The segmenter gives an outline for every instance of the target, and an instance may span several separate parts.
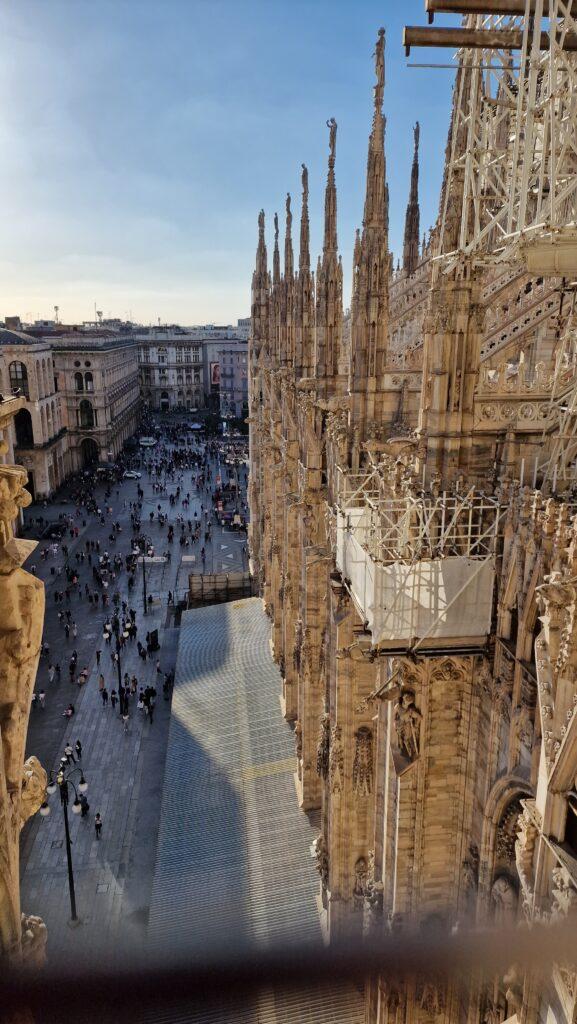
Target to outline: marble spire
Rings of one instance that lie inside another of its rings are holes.
[[[420,221],[420,215],[418,189],[419,179],[419,149],[420,127],[417,121],[414,130],[414,150],[409,199],[406,212],[404,237],[403,258],[403,269],[409,277],[414,273],[419,261]]]

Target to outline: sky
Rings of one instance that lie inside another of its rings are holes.
[[[96,311],[145,323],[230,323],[250,314],[250,283],[254,263],[259,208],[266,209],[269,257],[272,251],[272,217],[276,209],[283,225],[286,191],[293,195],[293,235],[298,245],[301,162],[309,167],[312,260],[320,251],[328,142],[327,118],[336,117],[339,245],[345,271],[345,302],[348,306],[354,232],[362,219],[368,134],[372,117],[373,52],[379,26],[386,27],[386,145],[391,202],[390,245],[396,257],[401,255],[415,120],[421,121],[421,226],[426,229],[436,218],[453,79],[452,70],[408,68],[407,63],[449,62],[451,54],[416,50],[407,61],[401,42],[403,24],[426,25],[423,0],[70,0],[3,0],[0,13],[0,316],[19,315],[26,320],[52,317],[55,304],[64,323],[93,319]]]

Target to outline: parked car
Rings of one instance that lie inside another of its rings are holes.
[[[141,473],[135,470],[125,470],[123,474],[123,479],[130,479],[137,480],[141,479]]]

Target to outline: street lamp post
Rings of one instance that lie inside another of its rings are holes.
[[[118,678],[119,695],[122,685],[122,679],[121,658],[120,654],[121,650],[120,637],[121,632],[119,619],[116,613],[110,622],[105,623],[103,636],[104,640],[108,638],[111,632],[114,634],[116,642],[116,653],[117,657],[116,661]],[[124,630],[122,634],[126,639],[129,635],[128,630]]]
[[[69,888],[71,912],[71,923],[77,924],[79,920],[77,913],[71,848],[72,844],[69,827],[68,809],[69,799],[69,785],[73,788],[75,796],[72,806],[73,813],[77,814],[81,812],[82,806],[78,793],[86,793],[88,786],[81,768],[76,767],[65,773],[64,766],[68,759],[63,758],[55,782],[51,775],[47,790],[47,794],[53,794],[58,786],[63,811],[67,859]],[[45,802],[40,810],[44,817],[51,811]],[[79,771],[80,777],[77,790],[75,784],[72,780],[72,776]]]
[[[147,603],[146,575],[145,562],[145,556],[143,552],[142,556],[143,584],[143,604],[144,614],[146,615],[148,610]]]
[[[135,548],[132,553],[136,557],[141,557],[142,562],[143,592],[143,606],[144,614],[146,615],[148,610],[147,599],[146,576],[145,562],[146,544],[146,540],[144,543],[144,548]]]

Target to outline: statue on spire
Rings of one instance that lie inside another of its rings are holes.
[[[375,109],[380,112],[382,110],[384,99],[385,73],[384,51],[385,41],[385,28],[380,28],[378,34],[378,38],[375,51],[375,71],[377,81],[375,87]]]
[[[274,239],[273,262],[273,285],[278,285],[280,281],[280,260],[278,240],[279,238],[279,228],[278,215],[275,211],[274,218]]]
[[[406,214],[403,253],[403,269],[409,277],[414,273],[419,261],[420,215],[418,191],[419,175],[419,152],[420,126],[418,121],[414,128],[414,153],[412,166],[410,191]]]
[[[293,276],[294,272],[294,260],[292,244],[292,223],[293,217],[291,209],[291,198],[290,193],[287,193],[286,202],[286,222],[285,245],[285,276],[287,280]]]
[[[308,170],[304,162],[302,165],[302,204],[300,234],[300,244],[299,267],[301,271],[310,271],[310,253],[309,230],[308,197],[309,193],[308,180]]]
[[[334,117],[327,120],[326,124],[330,131],[329,134],[329,166],[334,167],[336,155],[336,145],[337,123]]]
[[[262,208],[258,216],[258,220],[259,236],[264,238],[265,224],[265,213]]]

